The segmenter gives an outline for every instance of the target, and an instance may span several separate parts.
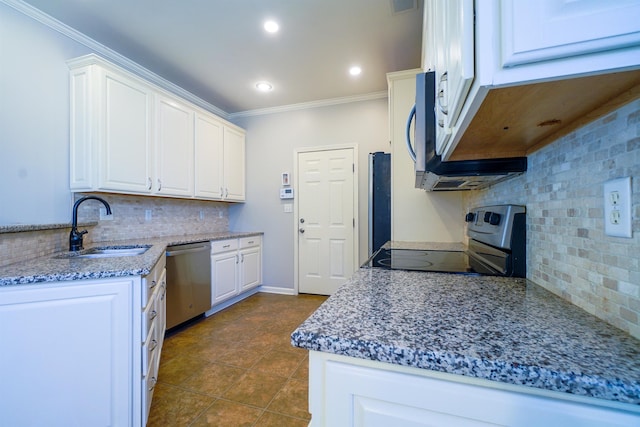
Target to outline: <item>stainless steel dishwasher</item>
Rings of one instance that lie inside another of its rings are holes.
[[[166,249],[167,293],[167,329],[178,325],[203,313],[211,308],[211,247],[209,242],[197,243],[171,246]]]

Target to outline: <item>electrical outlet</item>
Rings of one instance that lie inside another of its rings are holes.
[[[101,207],[99,209],[99,218],[101,221],[104,220],[110,221],[113,220],[113,213],[107,216],[106,209],[107,208]]]
[[[605,234],[609,236],[632,238],[631,199],[631,177],[626,177],[605,182],[604,187],[604,212]]]

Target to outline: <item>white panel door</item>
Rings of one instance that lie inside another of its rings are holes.
[[[212,116],[196,113],[195,124],[195,196],[199,198],[221,199],[224,195],[223,184],[223,124]]]
[[[633,0],[604,1],[600,0],[548,0],[526,1],[506,0],[502,2],[501,23],[504,29],[502,33],[502,67],[508,67],[528,63],[550,60],[632,46],[640,43],[640,2]]]
[[[157,178],[154,186],[155,192],[159,194],[189,197],[193,196],[194,177],[193,170],[194,161],[193,157],[194,147],[194,113],[192,109],[174,99],[159,96],[157,104],[156,149],[156,164]]]
[[[224,199],[232,201],[245,201],[245,135],[237,130],[224,126],[224,190]]]
[[[56,285],[8,286],[0,290],[0,391],[0,426],[99,426],[130,425],[134,405],[132,394],[132,343],[132,290],[135,283],[132,279],[123,278],[89,281],[79,281]]]
[[[139,193],[149,193],[151,189],[151,133],[152,92],[149,88],[125,77],[106,71],[102,80],[102,91],[104,95],[102,102],[102,116],[100,132],[102,140],[99,146],[101,150],[100,180],[99,188],[105,190],[112,190]]]
[[[298,274],[299,292],[304,293],[330,295],[351,276],[355,268],[355,238],[354,149],[343,149],[298,153]]]

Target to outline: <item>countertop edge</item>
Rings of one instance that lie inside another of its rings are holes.
[[[59,259],[55,257],[68,252],[59,252],[38,258],[12,264],[0,268],[0,287],[31,285],[54,282],[60,282],[104,278],[110,278],[132,276],[143,276],[149,273],[165,251],[167,246],[238,238],[264,235],[264,232],[235,232],[229,231],[191,235],[165,236],[148,239],[133,239],[113,241],[94,242],[86,247],[87,249],[97,246],[126,245],[151,245],[150,249],[146,253],[133,257],[117,257],[94,260],[82,259]]]

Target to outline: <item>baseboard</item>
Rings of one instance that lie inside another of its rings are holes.
[[[276,294],[289,295],[297,295],[297,293],[294,289],[290,288],[279,287],[273,286],[265,286],[263,285],[258,288],[260,292]]]

